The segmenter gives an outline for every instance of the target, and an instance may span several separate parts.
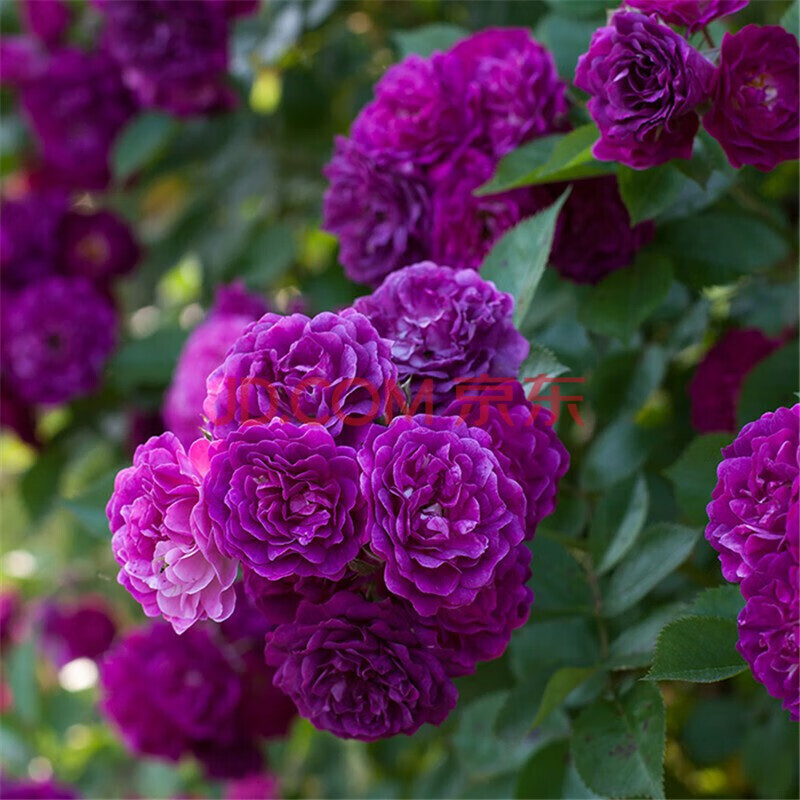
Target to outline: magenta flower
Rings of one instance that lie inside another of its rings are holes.
[[[479,32],[459,42],[447,55],[448,59],[458,64],[463,74],[463,82],[468,89],[458,98],[465,107],[471,100],[473,92],[477,94],[478,118],[488,145],[487,152],[498,158],[512,150],[524,141],[564,129],[568,107],[565,95],[565,85],[558,77],[552,55],[523,28],[494,28]]]
[[[142,606],[146,616],[163,616],[179,634],[201,619],[223,620],[232,614],[235,602],[233,585],[237,570],[236,563],[220,555],[211,536],[200,492],[200,483],[208,467],[208,441],[200,439],[186,452],[174,434],[167,432],[137,448],[132,466],[118,473],[107,509],[112,535],[112,548],[120,569],[118,580]]]
[[[58,404],[94,390],[99,384],[102,371],[115,343],[116,316],[113,308],[105,297],[101,296],[86,278],[70,278],[54,276],[29,285],[18,292],[4,295],[2,327],[3,333],[2,355],[3,375],[20,398],[29,403]]]
[[[359,491],[359,471],[354,449],[336,444],[326,428],[318,425],[299,426],[275,420],[268,424],[249,423],[210,446],[210,466],[203,489],[217,547],[224,554],[239,561],[258,575],[271,580],[295,577],[314,577],[335,580],[343,577],[348,563],[357,556],[367,537],[364,502]]]
[[[501,463],[492,448],[491,437],[481,429],[469,426],[457,417],[420,416],[394,419],[388,428],[373,428],[358,455],[363,472],[362,490],[370,506],[369,532],[372,550],[385,561],[384,582],[389,591],[410,601],[417,613],[428,617],[443,608],[456,609],[472,604],[482,588],[494,580],[498,564],[524,539],[526,500],[520,485],[507,475],[506,462]]]
[[[691,34],[703,28],[715,19],[733,14],[745,7],[750,0],[625,0],[626,5],[640,10],[649,14],[654,14],[667,24],[686,27],[687,34]]]
[[[19,4],[23,23],[28,31],[49,47],[55,47],[62,38],[69,25],[70,17],[69,5],[63,0],[22,0]]]
[[[645,169],[676,158],[691,158],[693,139],[699,127],[698,105],[706,99],[714,66],[670,28],[642,14],[631,12],[616,12],[608,25],[595,32],[588,52],[580,57],[575,74],[575,85],[589,94],[588,110],[600,130],[601,137],[592,152],[598,160],[615,160],[637,169]]]
[[[710,134],[719,141],[732,165],[738,168],[748,163],[763,171],[771,170],[780,162],[798,158],[800,151],[800,124],[798,120],[800,52],[797,37],[780,27],[748,25],[736,34],[725,33],[720,50],[720,61],[711,86],[711,108],[703,118],[703,123]]]
[[[65,270],[68,274],[85,276],[97,284],[102,284],[113,278],[130,272],[140,259],[141,252],[131,230],[123,220],[107,210],[86,214],[71,212],[66,215],[62,224],[62,256]]]
[[[779,341],[768,338],[757,329],[731,329],[724,334],[706,354],[697,367],[688,387],[691,404],[691,416],[693,428],[702,433],[717,432],[736,432],[736,410],[742,385],[747,375],[758,363],[769,355],[780,345]]]
[[[456,704],[457,692],[434,653],[434,636],[402,609],[388,600],[373,602],[349,592],[340,592],[322,605],[302,603],[294,623],[281,626],[267,638],[266,661],[277,666],[275,685],[292,697],[301,714],[319,729],[329,731],[340,737],[372,741],[399,734],[411,735],[424,723],[440,724]]]
[[[364,436],[364,425],[383,413],[387,388],[395,384],[397,373],[391,358],[389,343],[381,338],[367,318],[350,308],[338,314],[325,312],[310,319],[301,313],[283,317],[270,312],[248,328],[231,347],[222,365],[209,375],[204,409],[214,438],[224,437],[248,420],[268,421],[275,417],[302,423],[315,422],[324,426],[338,439],[355,440]]]
[[[792,408],[779,408],[744,426],[732,444],[722,450],[723,458],[717,469],[718,481],[707,509],[709,520],[705,537],[719,554],[724,579],[738,583],[760,569],[760,559],[768,554],[782,552],[791,546],[791,536],[797,537],[797,529],[789,530],[790,509],[797,501],[800,478],[799,451],[800,403]]]
[[[400,384],[409,381],[412,398],[427,391],[426,384],[430,387],[430,400],[437,405],[452,398],[459,379],[476,379],[482,376],[516,376],[530,346],[513,325],[513,297],[497,289],[470,269],[457,270],[424,261],[392,274],[371,295],[355,300],[354,307],[371,321],[380,335],[389,341]]]
[[[800,718],[800,575],[798,564],[798,527],[786,532],[794,540],[789,549],[765,554],[758,563],[757,568],[742,580],[741,589],[747,603],[739,616],[739,638],[737,649],[749,665],[755,678],[764,685],[770,695],[780,700],[795,722]]]

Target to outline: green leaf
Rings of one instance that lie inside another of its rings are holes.
[[[633,669],[649,665],[652,661],[653,653],[657,639],[664,626],[685,612],[686,606],[682,603],[672,603],[661,607],[640,621],[632,625],[626,625],[624,630],[610,643],[608,659],[605,665],[611,669]]]
[[[603,610],[607,616],[612,617],[628,609],[644,596],[682,563],[690,554],[700,534],[697,530],[669,523],[659,523],[647,529],[642,535],[638,545],[628,554],[611,575],[603,594]]]
[[[431,56],[434,52],[449,50],[455,43],[469,35],[469,31],[459,26],[446,23],[435,23],[418,28],[405,31],[395,31],[392,37],[397,47],[399,57],[403,59],[410,55],[414,54],[425,57]]]
[[[529,354],[520,368],[519,379],[524,384],[525,379],[530,379],[542,375],[546,375],[552,378],[561,375],[570,369],[561,363],[550,349],[531,341]]]
[[[534,555],[533,574],[531,585],[535,593],[537,614],[548,612],[562,614],[589,613],[592,607],[592,595],[584,570],[567,549],[559,543],[548,538],[538,537],[533,548]]]
[[[632,266],[614,272],[589,292],[580,309],[579,316],[585,326],[596,333],[618,338],[625,342],[630,341],[641,325],[658,307],[667,295],[672,281],[672,269],[669,261],[660,257],[640,255]]]
[[[524,144],[504,157],[500,162],[492,178],[474,193],[480,196],[494,194],[523,186],[572,180],[612,173],[616,167],[613,163],[596,161],[592,155],[592,147],[599,137],[595,124],[586,124],[566,134],[543,137]]]
[[[129,341],[122,346],[112,360],[109,369],[112,380],[121,392],[127,393],[139,387],[166,387],[170,382],[175,366],[188,333],[177,327],[161,328],[148,337]]]
[[[62,474],[68,461],[68,451],[65,445],[58,441],[53,441],[39,455],[37,459],[22,477],[20,484],[20,494],[31,522],[36,523],[43,519],[52,508],[58,497]]]
[[[739,399],[737,415],[738,426],[742,426],[748,422],[757,419],[764,413],[782,406],[791,407],[797,402],[796,394],[798,386],[798,344],[796,340],[785,345],[755,366],[747,375],[744,381]]]
[[[676,462],[665,472],[674,484],[678,504],[689,522],[695,525],[705,525],[707,521],[706,506],[711,501],[711,493],[716,483],[716,469],[721,457],[720,452],[722,447],[730,444],[732,436],[727,434],[708,434],[695,438],[683,452]]]
[[[235,270],[235,276],[242,277],[251,290],[264,291],[273,287],[291,266],[296,254],[296,246],[291,227],[286,224],[279,223],[260,230],[248,244],[245,255]]]
[[[584,710],[575,721],[572,743],[572,753],[578,772],[588,788],[606,797],[615,798],[643,797],[663,798],[663,760],[665,744],[665,714],[663,700],[656,686],[637,683],[624,697],[612,700],[600,699]]]
[[[689,612],[692,616],[715,617],[736,621],[744,605],[744,601],[737,585],[727,585],[704,590],[698,594],[693,602]]]
[[[592,443],[587,453],[581,468],[580,479],[581,486],[588,491],[598,491],[603,490],[626,478],[638,470],[645,463],[652,441],[652,434],[626,417],[622,417],[602,430]]]
[[[598,574],[603,574],[615,566],[633,546],[646,520],[648,508],[648,494],[646,482],[642,475],[638,475],[613,486],[601,498],[596,508],[589,535],[589,541]]]
[[[118,181],[123,181],[136,172],[152,163],[164,150],[179,127],[172,116],[155,112],[148,112],[135,117],[121,132],[114,143],[111,159],[113,174]]]
[[[8,655],[8,680],[16,713],[28,724],[34,724],[39,718],[39,692],[36,674],[36,644],[33,636],[28,636],[25,640],[14,646]]]
[[[642,221],[656,218],[677,200],[686,181],[685,177],[670,163],[645,170],[636,170],[626,167],[621,167],[618,173],[618,179],[621,196],[630,215],[632,224],[637,224]]]
[[[729,678],[747,669],[747,665],[737,651],[738,627],[735,621],[719,618],[692,616],[674,621],[665,627],[658,639],[652,668],[646,676],[646,680],[675,680],[706,683],[714,682]]]
[[[563,791],[566,770],[569,759],[569,739],[563,739],[551,743],[536,752],[526,763],[520,771],[516,787],[515,797],[521,800],[535,800],[540,799],[547,800],[564,796]]]
[[[535,728],[542,723],[549,714],[562,704],[569,694],[595,673],[596,669],[592,667],[563,667],[553,674],[545,687],[540,705],[530,727]]]
[[[789,250],[786,241],[767,224],[753,216],[719,211],[710,211],[668,223],[659,229],[658,242],[674,259],[679,280],[694,288],[730,283],[743,275],[770,267],[787,257]]]
[[[794,0],[794,1],[783,15],[780,21],[781,26],[797,37],[798,31],[800,27],[800,0]]]
[[[750,723],[749,710],[742,701],[734,697],[710,697],[697,700],[683,728],[681,739],[692,762],[698,766],[711,766],[719,764],[735,754],[741,745]]]
[[[527,313],[548,260],[558,215],[569,193],[568,189],[550,206],[534,216],[524,220],[503,235],[486,257],[481,268],[481,276],[486,280],[490,280],[502,291],[510,293],[515,298],[514,321],[519,328]]]
[[[559,14],[552,13],[545,16],[536,27],[535,36],[553,55],[559,75],[569,82],[573,80],[578,59],[582,54],[588,51],[592,36],[597,29],[599,20],[568,19]]]
[[[113,490],[116,469],[111,469],[108,474],[103,476],[98,479],[80,495],[62,501],[62,506],[72,513],[87,533],[103,540],[108,540],[110,536],[109,525],[105,509]]]

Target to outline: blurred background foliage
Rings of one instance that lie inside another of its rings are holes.
[[[698,591],[721,583],[715,554],[700,536],[719,446],[729,435],[695,437],[688,423],[687,381],[704,350],[730,320],[775,334],[797,324],[797,162],[765,175],[748,169],[735,178],[721,162],[696,160],[708,172],[705,190],[688,180],[657,201],[658,237],[648,252],[668,259],[676,278],[646,313],[628,318],[589,298],[594,290],[566,283],[549,271],[539,288],[524,332],[551,351],[573,376],[586,377],[579,426],[564,412],[559,429],[574,458],[557,513],[542,525],[534,550],[535,605],[529,625],[516,633],[507,654],[460,681],[461,703],[442,728],[370,745],[336,740],[299,719],[287,741],[269,745],[271,768],[280,776],[284,797],[593,797],[569,759],[570,710],[598,696],[610,671],[621,687],[634,680],[624,668],[648,665],[660,627],[684,611]],[[40,452],[5,433],[0,439],[3,588],[17,588],[30,608],[46,598],[65,600],[91,592],[108,597],[122,626],[141,621],[141,612],[117,585],[104,510],[116,471],[128,463],[134,446],[153,425],[183,341],[209,305],[215,286],[238,278],[282,308],[301,293],[310,313],[340,307],[365,290],[348,282],[337,262],[337,240],[319,230],[325,165],[336,134],[344,133],[387,66],[406,54],[447,46],[462,33],[496,25],[528,26],[553,51],[562,76],[569,81],[578,57],[605,16],[606,0],[341,2],[272,0],[256,16],[236,22],[231,77],[241,98],[237,111],[208,119],[177,120],[161,114],[140,114],[117,141],[113,159],[114,181],[106,200],[132,224],[146,249],[144,261],[117,291],[125,313],[123,339],[100,392],[43,415],[39,423]],[[221,788],[204,781],[191,761],[175,766],[129,756],[97,713],[94,675],[66,675],[40,656],[36,623],[3,655],[3,678],[12,698],[0,725],[3,770],[35,777],[51,773],[89,797],[219,797]],[[786,716],[746,671],[720,684],[663,683],[667,738],[665,758],[667,797],[797,797],[797,733]],[[659,523],[690,525],[694,533],[681,545],[691,557],[678,571],[659,572],[650,562],[654,582],[610,619],[597,606],[626,551],[618,537],[634,538]],[[796,387],[797,345],[790,345],[760,366],[744,387],[739,416],[743,422],[792,399]],[[13,181],[33,145],[10,95],[2,94],[0,165],[3,181]],[[560,668],[581,669],[544,722],[529,732],[551,676]],[[736,23],[778,21],[790,5],[782,0],[761,0],[741,12]],[[14,3],[1,2],[0,19],[4,33],[18,28]],[[93,42],[96,20],[87,12],[76,36]]]

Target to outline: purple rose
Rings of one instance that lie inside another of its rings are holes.
[[[0,590],[0,646],[5,649],[16,640],[22,611],[20,597],[16,591],[11,589]]]
[[[478,428],[470,427],[457,417],[420,416],[394,419],[388,428],[373,428],[358,455],[363,472],[362,490],[370,506],[369,532],[372,550],[385,560],[384,582],[389,591],[410,601],[417,613],[428,617],[442,608],[456,609],[474,603],[480,589],[493,581],[497,566],[524,537],[526,502],[521,486],[510,477],[492,449],[491,436]]]
[[[661,164],[674,158],[691,158],[693,139],[700,125],[696,107],[707,98],[713,66],[681,37],[666,26],[645,15],[633,12],[616,12],[607,26],[595,32],[588,52],[580,57],[575,73],[575,85],[592,95],[587,107],[602,134],[592,151],[598,160],[615,160],[638,170]]]
[[[475,112],[476,90],[470,88],[463,80],[461,66],[448,55],[438,53],[429,58],[412,55],[390,68],[375,87],[375,99],[362,110],[353,124],[351,138],[371,154],[381,154],[391,161],[397,161],[400,169],[410,171],[430,166],[446,158],[466,142],[481,135]]]
[[[792,408],[779,408],[744,426],[732,444],[722,450],[723,459],[717,470],[718,481],[707,509],[709,520],[705,537],[719,554],[723,575],[727,581],[738,582],[760,569],[759,562],[766,554],[783,551],[789,546],[790,536],[797,536],[797,530],[788,531],[788,516],[791,505],[797,501],[800,470],[798,449],[800,418],[800,403]]]
[[[541,189],[527,188],[486,196],[476,196],[472,193],[492,177],[495,166],[494,161],[477,150],[467,150],[458,156],[436,169],[433,174],[432,211],[433,215],[432,250],[434,260],[454,267],[478,269],[493,245],[505,232],[546,204]]]
[[[76,396],[90,392],[98,386],[103,368],[114,346],[116,322],[114,310],[86,279],[54,276],[32,284],[15,293],[4,295],[2,327],[3,333],[2,359],[4,376],[22,399],[30,403],[54,404],[68,401]]]
[[[5,800],[74,800],[80,796],[72,787],[68,787],[48,779],[43,781],[23,780],[11,779],[0,772],[0,799]]]
[[[769,171],[781,162],[798,158],[800,146],[800,124],[798,120],[798,107],[800,55],[797,37],[780,27],[748,25],[736,34],[725,33],[720,50],[720,61],[711,86],[711,107],[702,120],[708,132],[718,140],[732,165],[738,168],[748,163],[763,171]]]
[[[282,796],[280,788],[280,782],[277,776],[271,773],[262,773],[250,775],[228,784],[225,789],[224,800],[277,800],[281,800]]]
[[[69,26],[70,14],[69,6],[62,0],[20,0],[20,9],[26,29],[49,47],[56,46]]]
[[[365,510],[359,491],[359,471],[353,448],[337,445],[329,432],[320,425],[299,426],[274,420],[268,424],[249,423],[212,445],[209,452],[210,466],[203,488],[217,546],[222,553],[239,561],[251,570],[271,581],[295,576],[339,579],[366,541]]]
[[[125,87],[114,62],[103,52],[89,54],[70,49],[63,49],[52,55],[44,68],[22,84],[21,101],[38,139],[42,157],[49,178],[69,187],[94,190],[105,189],[110,179],[109,156],[115,137],[136,111],[135,102]]]
[[[387,388],[394,385],[397,377],[388,342],[381,338],[367,318],[350,308],[340,313],[325,312],[310,319],[301,313],[284,317],[269,312],[250,327],[231,347],[223,363],[208,378],[204,409],[213,436],[218,439],[237,429],[242,421],[253,420],[268,421],[274,417],[302,423],[315,422],[327,428],[334,437],[350,440],[363,438],[364,426],[384,411]]]
[[[0,206],[0,273],[4,290],[18,289],[55,273],[59,252],[59,231],[67,206],[66,196],[60,192],[30,192],[18,198],[4,200]]]
[[[108,211],[100,211],[88,214],[73,212],[67,214],[62,223],[62,241],[64,268],[68,274],[84,276],[96,283],[103,284],[113,278],[130,272],[139,260],[141,252],[130,228],[120,218]]]
[[[442,659],[451,676],[459,676],[472,673],[478,661],[492,660],[501,656],[505,651],[513,631],[527,622],[534,596],[532,590],[526,585],[531,576],[530,564],[531,553],[526,546],[518,546],[498,564],[494,580],[480,589],[475,599],[470,605],[456,609],[442,609],[433,616],[420,620],[436,632]]]
[[[692,426],[700,433],[721,432],[736,432],[736,412],[741,388],[746,377],[753,367],[780,346],[780,342],[767,337],[757,329],[731,329],[725,333],[707,353],[697,367],[687,389],[690,397]]]
[[[461,418],[468,425],[481,428],[490,435],[494,451],[509,460],[508,473],[523,489],[527,503],[526,526],[526,539],[532,539],[539,522],[555,510],[558,482],[568,471],[570,460],[569,454],[553,429],[551,413],[540,406],[534,407],[526,398],[522,386],[515,380],[499,385],[495,385],[455,400],[443,410],[443,414]]]
[[[655,14],[668,24],[687,28],[687,34],[692,34],[701,29],[717,18],[733,14],[745,7],[749,0],[625,0],[627,6],[636,8],[649,14]]]
[[[487,152],[498,158],[513,150],[524,141],[564,129],[568,107],[565,95],[565,85],[558,77],[552,56],[543,46],[531,38],[529,31],[523,28],[495,28],[482,31],[461,41],[450,52],[446,58],[459,64],[469,91],[478,90],[479,117],[488,143]],[[459,99],[465,105],[470,95],[465,92]]]
[[[207,740],[221,746],[236,741],[235,715],[241,698],[240,678],[206,630],[192,629],[179,636],[164,623],[156,623],[126,635],[101,663],[102,710],[116,725],[128,747],[137,753],[157,756],[176,761],[189,749]]]
[[[349,592],[340,592],[323,605],[302,603],[294,623],[280,626],[267,640],[266,660],[277,667],[275,684],[293,699],[302,715],[318,728],[341,737],[372,741],[402,733],[410,736],[424,723],[440,724],[456,704],[457,692],[434,653],[433,635],[402,609],[388,600],[373,602]]]
[[[202,114],[229,109],[235,105],[235,96],[226,83],[227,76],[229,23],[224,9],[219,2],[172,0],[114,0],[101,5],[101,9],[106,19],[103,38],[104,46],[119,65],[125,85],[134,93],[143,107],[161,109],[180,116]]]
[[[206,380],[213,371],[221,365],[229,348],[239,337],[250,323],[259,318],[266,312],[266,304],[260,297],[248,293],[239,285],[218,289],[213,307],[206,320],[197,327],[187,339],[177,363],[170,386],[166,393],[162,412],[166,425],[180,440],[185,447],[189,447],[194,440],[201,435],[203,404],[206,394]]]
[[[437,404],[450,398],[459,379],[476,378],[480,376],[516,376],[530,346],[513,325],[512,317],[514,300],[510,295],[499,291],[471,269],[455,270],[426,261],[393,273],[371,295],[355,300],[354,307],[371,321],[380,335],[390,342],[392,355],[401,385],[409,379],[412,396],[430,393],[431,401]]]
[[[84,597],[77,602],[69,604],[48,603],[45,607],[43,615],[43,642],[46,650],[58,667],[79,658],[99,659],[110,647],[116,634],[116,625],[104,600],[99,597]]]
[[[798,530],[796,526],[792,534],[795,540],[793,549],[765,554],[754,571],[744,578],[740,587],[747,603],[739,616],[739,638],[737,649],[749,665],[755,678],[764,685],[770,695],[781,700],[795,722],[800,718],[800,670],[797,665],[800,660],[800,596],[797,589],[800,584],[800,570],[797,557],[797,544]]]
[[[208,442],[201,438],[186,452],[175,435],[167,432],[137,448],[132,466],[117,474],[113,493],[106,509],[112,534],[112,548],[120,569],[118,580],[142,606],[146,616],[163,616],[180,634],[200,619],[224,620],[232,613],[235,602],[233,585],[237,570],[236,563],[220,554],[210,534],[204,504],[200,497],[201,480],[208,468]]]
[[[371,154],[355,141],[340,137],[336,141],[334,156],[323,172],[330,184],[324,196],[323,229],[340,238],[340,259],[349,278],[359,283],[374,285],[390,272],[426,257],[430,248],[430,200],[428,190],[422,178],[412,170],[397,168],[388,156]]]
[[[653,238],[654,224],[648,220],[632,227],[629,214],[620,195],[616,177],[604,176],[572,182],[570,194],[558,218],[550,258],[551,265],[563,276],[576,283],[585,284],[596,284],[612,272],[630,265],[637,252]],[[564,185],[553,185],[553,201],[564,189]]]

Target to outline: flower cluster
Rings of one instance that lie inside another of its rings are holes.
[[[67,195],[60,191],[31,189],[21,196],[4,200],[0,209],[0,275],[4,286],[0,362],[3,380],[3,424],[14,428],[25,438],[32,439],[32,419],[28,405],[62,403],[96,388],[116,338],[116,312],[109,295],[113,279],[130,271],[139,260],[140,250],[127,224],[107,210],[87,212],[69,209]]]
[[[744,426],[731,445],[722,450],[723,459],[718,468],[718,481],[708,508],[709,522],[705,536],[719,554],[723,577],[739,584],[746,603],[739,617],[739,651],[749,664],[756,679],[763,683],[772,696],[781,699],[795,721],[800,717],[800,672],[797,668],[800,643],[800,602],[798,591],[800,544],[800,404],[790,409],[781,407]]]
[[[564,83],[558,78],[551,55],[523,29],[489,29],[459,42],[451,50],[425,58],[412,55],[390,69],[376,86],[375,97],[356,118],[349,137],[337,138],[334,156],[324,172],[330,182],[324,203],[325,228],[340,237],[340,258],[352,280],[375,286],[390,272],[428,258],[453,267],[477,269],[496,240],[510,228],[553,202],[565,187],[528,187],[480,197],[474,192],[491,178],[500,159],[525,141],[569,129]],[[596,181],[578,181],[562,215],[551,262],[571,280],[593,283],[615,268],[625,267],[649,236],[650,226],[633,227],[616,187],[616,177]],[[604,218],[587,227],[585,208],[602,208]]]
[[[202,762],[207,773],[215,778],[238,778],[259,773],[264,766],[258,744],[260,739],[284,735],[296,711],[289,699],[272,686],[273,671],[264,662],[262,655],[264,628],[257,629],[196,627],[179,637],[165,623],[152,623],[146,627],[127,633],[101,663],[102,710],[115,724],[129,747],[138,753],[175,761],[190,752]],[[242,594],[235,616],[247,614],[247,599]]]
[[[739,10],[745,3],[738,0],[708,2],[629,0],[628,4],[646,13],[620,10],[593,36],[589,51],[578,60],[574,85],[590,94],[588,108],[602,135],[592,151],[597,159],[620,162],[636,169],[647,169],[675,158],[690,159],[702,113],[705,129],[718,140],[734,168],[749,164],[767,172],[783,161],[798,158],[800,129],[798,118],[798,67],[800,60],[797,37],[780,27],[748,25],[736,34],[725,33],[716,65],[668,25],[686,26],[687,34],[704,27],[713,19]]]
[[[540,520],[554,509],[558,481],[568,469],[569,456],[550,425],[550,413],[531,406],[515,377],[528,346],[511,325],[513,301],[473,272],[424,263],[393,273],[373,295],[342,311],[315,316],[266,314],[245,329],[207,380],[210,441],[200,438],[186,451],[170,432],[139,447],[132,467],[120,473],[108,509],[121,581],[152,616],[160,612],[179,633],[201,619],[217,620],[222,628],[266,628],[265,662],[275,669],[274,683],[314,725],[343,737],[374,740],[441,722],[457,702],[452,678],[472,672],[478,662],[501,656],[514,629],[526,622],[531,604],[529,542]],[[412,392],[426,379],[433,388],[424,413],[413,413],[403,390]],[[475,383],[497,381],[509,396],[496,407]],[[402,414],[393,415],[385,403],[400,394]],[[237,620],[245,594],[254,606]]]

